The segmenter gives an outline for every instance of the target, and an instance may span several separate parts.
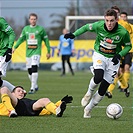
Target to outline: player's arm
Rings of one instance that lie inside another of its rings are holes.
[[[13,29],[11,27],[6,21],[4,18],[1,18],[0,23],[0,27],[1,31],[5,32],[9,37],[9,41],[8,48],[12,48],[12,47],[14,43],[15,38],[15,34]]]
[[[71,33],[65,34],[64,38],[69,39],[67,38],[73,39],[78,36],[88,31],[92,32],[96,31],[98,24],[97,23],[99,22],[97,22],[93,23],[87,24],[78,29],[73,33]]]
[[[122,58],[124,56],[131,50],[132,46],[130,39],[130,34],[129,36],[128,30],[123,39],[124,45],[124,49],[123,47],[122,51],[119,52],[119,53]]]
[[[20,44],[26,40],[25,29],[23,29],[21,34],[16,43],[14,46],[14,50],[18,48]]]
[[[49,59],[51,55],[50,54],[50,45],[49,41],[48,36],[45,31],[44,29],[42,35],[43,39],[44,43],[45,41],[45,45],[47,49],[47,56],[46,54],[47,58],[48,59]]]

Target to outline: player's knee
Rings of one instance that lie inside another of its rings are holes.
[[[7,87],[2,87],[1,90],[1,94],[7,94],[9,90],[8,89]]]
[[[37,65],[33,65],[32,68],[32,73],[38,72],[38,66]]]
[[[49,98],[43,98],[41,99],[44,104],[45,105],[49,104],[51,102]]]
[[[94,69],[94,81],[97,85],[98,84],[103,80],[104,71],[101,69]]]

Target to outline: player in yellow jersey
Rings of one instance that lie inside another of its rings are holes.
[[[125,92],[126,97],[129,97],[130,94],[129,89],[129,84],[130,72],[130,68],[132,64],[132,49],[129,53],[124,56],[125,57],[121,59],[121,63],[118,74],[114,80],[114,83],[110,85],[106,94],[107,97],[108,95],[108,98],[112,98],[112,93],[114,89],[117,82],[120,81],[120,84],[119,89]],[[125,12],[121,12],[120,14],[120,9],[116,6],[110,7],[113,9],[117,12],[119,19],[118,23],[120,24],[129,32],[132,43],[133,43],[133,30],[131,26],[132,25],[127,22],[127,18],[128,14]]]
[[[11,93],[7,87],[2,87],[0,93],[1,91],[1,97],[2,103],[0,103],[0,115],[3,116],[15,117],[20,116],[32,116],[47,115],[54,114],[58,117],[62,117],[64,111],[65,111],[67,102],[68,103],[71,103],[73,99],[72,96],[66,96],[56,103],[51,102],[49,98],[41,98],[37,100],[32,100],[24,97],[25,95],[25,93],[23,87],[19,86],[15,87],[12,93]]]

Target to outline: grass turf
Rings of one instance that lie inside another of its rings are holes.
[[[83,119],[83,108],[80,103],[81,99],[86,92],[88,87],[89,81],[93,75],[89,71],[76,72],[74,77],[69,72],[65,77],[60,77],[60,72],[43,71],[39,71],[39,77],[38,81],[40,90],[33,94],[27,94],[27,98],[37,99],[43,97],[47,97],[51,99],[51,101],[56,102],[67,94],[73,96],[73,103],[69,104],[62,118],[58,118],[53,115],[47,116],[27,117],[7,118],[9,117],[0,116],[0,133],[56,133],[109,133],[107,132],[116,133],[132,133],[133,129],[133,104],[132,81],[130,77],[130,90],[131,94],[129,98],[125,97],[124,93],[119,91],[118,89],[115,89],[113,93],[113,98],[109,100],[106,96],[98,105],[98,106],[93,109],[91,114],[93,118],[87,119]],[[9,81],[15,85],[22,85],[28,92],[30,87],[30,83],[26,71],[8,71],[5,79]],[[114,102],[118,103],[123,106],[124,111],[121,117],[117,120],[113,120],[108,118],[105,113],[107,105]]]

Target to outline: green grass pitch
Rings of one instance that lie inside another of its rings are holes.
[[[57,101],[67,94],[73,96],[73,103],[69,104],[62,118],[58,118],[53,115],[48,116],[26,117],[9,118],[9,117],[0,116],[0,133],[132,133],[133,131],[133,87],[132,78],[130,78],[130,90],[131,94],[129,98],[125,97],[124,93],[119,91],[117,88],[114,90],[112,99],[108,99],[106,96],[91,112],[92,118],[88,119],[83,119],[83,108],[80,103],[81,99],[86,92],[88,87],[89,81],[93,75],[89,71],[75,72],[75,76],[73,76],[69,73],[64,77],[60,77],[60,72],[45,71],[39,70],[39,77],[38,81],[40,90],[34,94],[27,94],[27,97],[30,98],[37,99],[43,97],[47,97],[51,99],[51,101],[55,102]],[[28,92],[30,87],[30,83],[27,75],[27,71],[8,71],[5,79],[14,84],[15,85],[22,85]],[[118,103],[122,106],[124,111],[121,117],[117,120],[112,120],[107,117],[105,112],[107,105],[114,102]]]

